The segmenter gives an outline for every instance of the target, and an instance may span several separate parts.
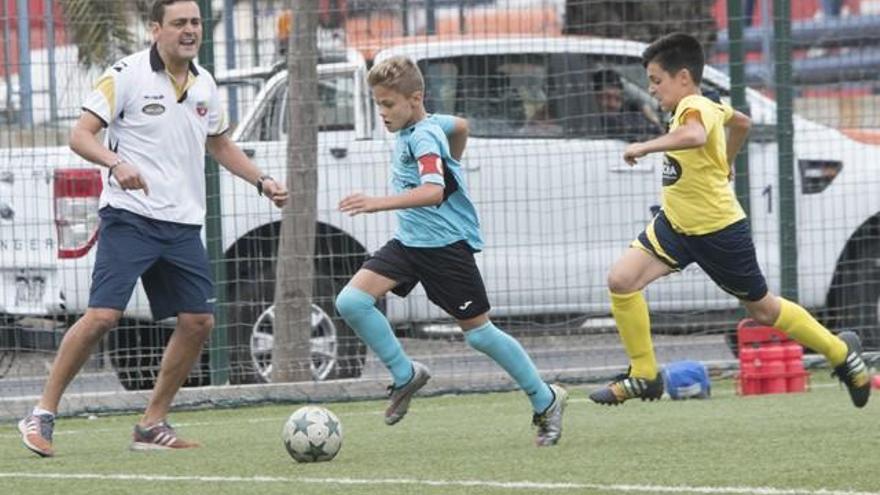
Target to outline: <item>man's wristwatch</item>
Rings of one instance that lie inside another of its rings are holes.
[[[263,182],[266,180],[271,180],[275,181],[273,177],[269,175],[261,175],[256,183],[256,188],[257,190],[259,195],[262,196],[263,194]]]

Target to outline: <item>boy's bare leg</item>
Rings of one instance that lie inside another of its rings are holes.
[[[358,289],[371,295],[376,299],[383,297],[397,285],[397,282],[389,278],[368,269],[360,269],[352,278],[347,285]]]
[[[834,373],[848,389],[852,401],[856,407],[864,407],[868,402],[871,390],[870,373],[861,355],[862,349],[860,338],[854,332],[846,331],[836,336],[816,320],[809,312],[799,305],[768,292],[763,298],[757,301],[744,301],[745,306],[751,316],[760,323],[780,329],[796,341],[805,346],[824,355],[834,369]]]
[[[621,376],[605,387],[591,393],[590,398],[595,402],[608,405],[618,405],[629,399],[638,398],[645,400],[658,400],[663,392],[662,381],[658,375],[658,367],[652,344],[649,311],[642,290],[653,281],[672,272],[671,268],[651,253],[639,248],[629,248],[612,267],[608,276],[608,284],[611,302],[611,309],[623,344],[630,361],[630,370],[625,376]]]
[[[567,391],[560,386],[547,384],[542,379],[531,358],[517,339],[498,328],[490,320],[487,312],[472,318],[457,321],[459,325],[465,333],[467,343],[475,349],[488,356],[504,369],[526,394],[533,409],[532,423],[537,427],[536,446],[553,446],[561,439],[563,414],[567,400]]]
[[[396,281],[367,269],[361,268],[337,297],[336,302],[337,311],[357,334],[379,358],[392,375],[394,382],[389,388],[389,405],[385,412],[385,423],[389,425],[397,424],[407,413],[410,402],[415,393],[426,384],[430,377],[430,373],[427,367],[410,359],[405,353],[387,319],[375,306],[375,302],[398,284]]]

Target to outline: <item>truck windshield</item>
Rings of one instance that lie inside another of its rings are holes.
[[[595,80],[596,74],[610,70],[619,76],[621,106],[612,111],[619,114],[632,113],[625,121],[633,122],[647,132],[653,132],[653,125],[642,111],[653,104],[646,90],[646,79],[639,59],[578,53],[528,53],[524,54],[469,55],[423,60],[419,65],[425,77],[426,89],[425,101],[428,112],[462,115],[470,120],[471,136],[514,138],[625,138],[622,133],[609,128],[608,109],[602,105]]]

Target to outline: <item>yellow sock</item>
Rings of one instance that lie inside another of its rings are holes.
[[[814,317],[801,306],[780,297],[780,313],[774,326],[784,332],[796,341],[813,350],[820,353],[826,357],[832,366],[837,366],[845,361],[847,350],[846,344],[818,322]]]
[[[651,338],[649,313],[646,301],[641,291],[628,294],[620,294],[610,293],[611,301],[611,310],[624,346],[631,361],[631,376],[652,380],[656,378],[658,371]]]

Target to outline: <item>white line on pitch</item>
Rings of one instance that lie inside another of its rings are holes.
[[[519,481],[467,480],[427,480],[403,478],[377,479],[256,476],[251,477],[207,476],[132,475],[128,474],[58,473],[0,472],[0,478],[15,479],[91,480],[104,481],[226,483],[302,483],[336,485],[402,485],[444,487],[479,487],[509,489],[536,490],[598,490],[631,493],[673,493],[743,495],[880,495],[876,492],[860,492],[847,490],[730,486],[675,486],[653,485],[584,483],[563,483]]]

